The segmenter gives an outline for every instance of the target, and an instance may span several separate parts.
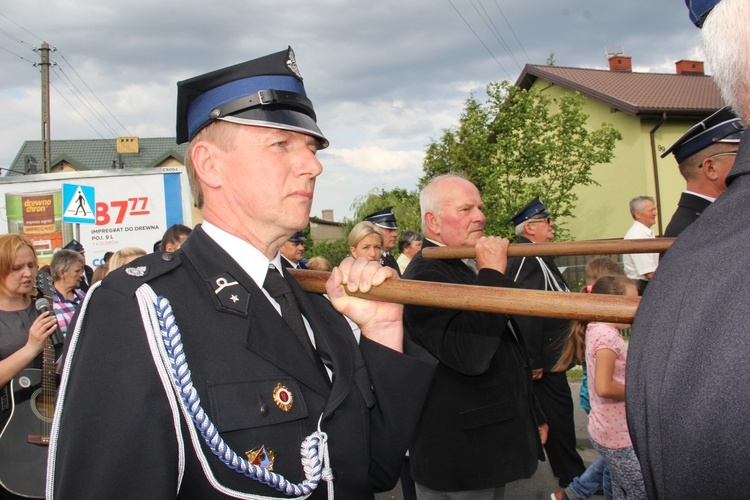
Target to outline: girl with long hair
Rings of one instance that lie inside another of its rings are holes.
[[[635,454],[628,431],[625,409],[625,373],[627,358],[627,345],[619,330],[629,328],[628,324],[574,321],[560,359],[556,368],[564,369],[584,359],[588,369],[588,384],[591,409],[588,428],[590,438],[595,448],[606,462],[612,476],[612,492],[614,500],[646,498],[645,487],[638,460]],[[596,281],[590,293],[638,297],[637,288],[631,280],[623,276],[604,276]]]

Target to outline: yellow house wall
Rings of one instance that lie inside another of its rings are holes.
[[[650,141],[650,131],[660,123],[654,120],[643,120],[618,111],[613,113],[610,107],[588,97],[583,110],[589,117],[587,122],[590,128],[598,128],[603,123],[610,123],[622,134],[622,141],[617,141],[612,162],[594,166],[592,176],[600,185],[578,186],[575,191],[579,199],[573,212],[575,217],[562,220],[569,229],[574,240],[584,240],[622,238],[633,221],[629,211],[629,201],[636,196],[644,195],[657,198],[657,208],[662,216],[662,232],[676,208],[677,202],[685,184],[671,155],[663,160],[658,156],[690,127],[692,123],[667,122],[656,130],[654,138],[657,149],[657,163],[659,192],[657,197],[657,183],[653,165]],[[553,98],[570,91],[539,79],[533,85]],[[653,229],[657,235],[661,234],[658,220]]]

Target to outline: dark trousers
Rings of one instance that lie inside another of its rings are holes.
[[[410,460],[408,455],[403,462],[400,477],[403,499],[406,500],[417,500],[416,489],[415,483],[410,472]]]
[[[544,372],[542,378],[533,382],[534,392],[546,417],[549,428],[549,433],[545,449],[554,476],[558,478],[561,487],[565,487],[576,477],[585,472],[585,466],[576,448],[576,442],[573,401],[565,372]]]

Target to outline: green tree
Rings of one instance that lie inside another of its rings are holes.
[[[333,266],[337,265],[346,257],[350,255],[347,237],[354,225],[363,220],[365,216],[390,206],[394,207],[394,213],[398,222],[399,232],[407,230],[413,230],[421,232],[421,218],[419,208],[419,197],[416,191],[410,191],[400,188],[396,188],[388,191],[380,189],[375,189],[355,200],[351,207],[354,214],[354,220],[344,220],[343,226],[345,237],[341,240],[314,244],[307,233],[308,238],[306,245],[306,257],[322,256],[329,260]],[[397,248],[392,251],[394,258],[398,253]]]
[[[374,189],[365,195],[355,199],[351,207],[354,213],[354,219],[348,229],[364,219],[367,215],[386,208],[392,205],[399,228],[399,233],[408,230],[421,231],[421,219],[419,205],[419,196],[417,191],[408,191],[402,188],[395,188],[391,190]]]
[[[450,172],[462,172],[481,190],[487,217],[487,235],[512,236],[511,216],[534,196],[539,196],[558,220],[556,235],[560,240],[569,238],[569,232],[559,220],[564,217],[572,217],[578,198],[574,190],[575,186],[598,185],[592,177],[593,166],[610,163],[617,140],[621,140],[621,134],[610,124],[602,123],[598,129],[587,129],[588,116],[582,111],[585,98],[578,93],[566,93],[555,99],[537,91],[521,89],[506,82],[492,82],[487,87],[487,101],[479,103],[472,93],[467,100],[458,127],[444,131],[442,136],[428,145],[423,165],[422,186],[435,176]]]
[[[350,255],[346,239],[313,243],[311,239],[307,239],[305,246],[305,256],[308,258],[319,256],[326,258],[333,267],[338,266],[341,261],[346,257]]]

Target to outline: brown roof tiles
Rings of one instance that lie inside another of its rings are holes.
[[[704,117],[724,106],[719,89],[710,76],[625,72],[616,72],[604,70],[536,65],[527,64],[516,82],[517,86],[528,89],[539,78],[580,93],[585,96],[601,101],[616,109],[634,116],[659,115],[666,113],[673,116],[680,115],[687,117]]]

